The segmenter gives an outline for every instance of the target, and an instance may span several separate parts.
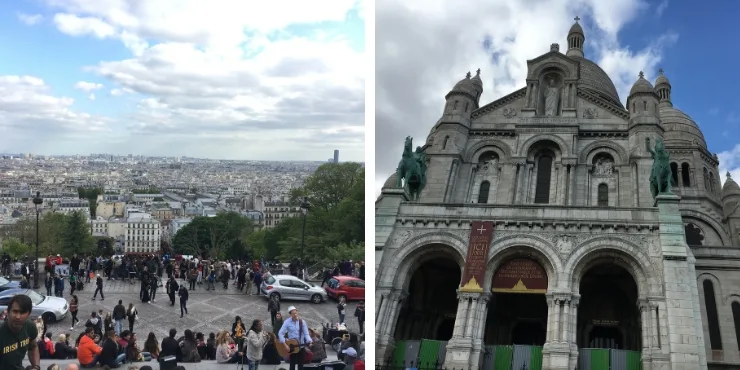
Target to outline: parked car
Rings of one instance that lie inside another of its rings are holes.
[[[2,292],[11,289],[20,289],[20,281],[11,281],[3,277],[0,277],[0,292]]]
[[[46,323],[52,323],[64,319],[69,312],[68,302],[63,298],[47,296],[42,295],[30,289],[10,289],[0,293],[0,311],[8,309],[8,305],[13,296],[20,294],[30,296],[33,306],[30,319],[35,319],[42,316]]]
[[[260,291],[264,296],[269,298],[276,297],[280,300],[309,300],[314,303],[320,303],[328,299],[326,291],[322,288],[310,283],[304,281],[292,275],[273,275],[264,280],[260,287]]]
[[[327,295],[338,300],[343,296],[347,301],[354,300],[365,300],[365,281],[358,278],[350,276],[334,276],[327,281],[327,287],[325,288]]]

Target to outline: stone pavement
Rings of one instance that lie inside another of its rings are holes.
[[[215,291],[205,291],[205,285],[199,285],[190,294],[188,305],[189,314],[180,319],[179,298],[176,298],[175,306],[170,306],[168,297],[163,287],[157,290],[155,303],[145,304],[139,300],[140,284],[111,280],[104,280],[105,300],[100,301],[100,295],[94,302],[91,298],[94,291],[94,283],[88,283],[83,291],[75,291],[80,301],[78,316],[80,322],[71,332],[73,341],[84,329],[84,324],[93,312],[102,309],[106,312],[111,312],[120,299],[127,308],[129,303],[134,303],[139,313],[139,320],[133,325],[139,341],[143,343],[149,332],[154,332],[159,342],[166,336],[171,328],[177,328],[179,337],[186,329],[204,333],[207,337],[209,333],[221,330],[230,330],[235,316],[240,316],[248,329],[253,319],[261,319],[266,330],[272,330],[269,313],[267,309],[267,299],[262,296],[248,296],[231,285],[225,290],[218,284]],[[281,310],[285,317],[288,306],[294,305],[310,327],[320,329],[323,323],[336,322],[338,318],[335,301],[331,300],[317,305],[306,301],[281,301]],[[48,325],[48,331],[52,331],[55,340],[60,333],[70,333],[71,314],[60,322]],[[353,315],[357,302],[349,302],[347,309],[347,323],[350,330],[354,332],[360,331],[357,321]],[[64,299],[70,300],[68,285],[65,289]],[[42,294],[46,293],[43,287],[37,291]],[[123,327],[128,330],[128,321]]]
[[[189,370],[202,370],[225,369],[233,369],[238,370],[242,369],[241,365],[235,364],[219,364],[214,361],[211,360],[198,363],[178,363],[178,366],[182,366]],[[50,365],[55,364],[59,365],[64,370],[65,366],[72,363],[78,364],[77,360],[42,360],[40,366],[44,370]],[[125,370],[132,366],[136,366],[140,368],[145,365],[150,366],[154,370],[160,369],[159,364],[153,361],[148,362],[139,362],[132,364],[123,364],[120,369]],[[304,369],[318,369],[327,370],[332,369],[332,364],[336,363],[336,359],[325,362],[326,366],[319,366],[319,364],[304,365]],[[270,365],[260,364],[258,369],[265,370],[271,370],[288,369],[290,364],[284,363],[280,365]],[[30,365],[26,358],[23,363],[23,367]],[[245,370],[248,368],[246,364],[242,367]],[[102,369],[100,366],[95,369]]]

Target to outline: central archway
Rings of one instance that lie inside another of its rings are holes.
[[[586,271],[580,281],[579,291],[581,296],[578,313],[577,330],[577,345],[581,348],[639,351],[642,349],[642,328],[640,312],[637,305],[638,297],[638,287],[632,275],[623,267],[618,264],[605,260],[594,262]]]
[[[548,288],[548,278],[545,268],[537,261],[531,258],[523,257],[513,257],[503,262],[494,273],[491,285],[493,295],[489,307],[484,335],[484,344],[489,345],[520,345],[541,346],[546,342],[548,307],[545,294]]]

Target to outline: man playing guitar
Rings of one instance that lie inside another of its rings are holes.
[[[278,336],[281,343],[286,344],[286,336],[287,338],[287,344],[290,349],[290,366],[289,370],[296,370],[296,364],[299,370],[303,370],[305,354],[305,347],[312,343],[307,325],[304,320],[299,318],[297,309],[293,306],[289,306],[288,311],[290,318],[285,321],[279,331]]]

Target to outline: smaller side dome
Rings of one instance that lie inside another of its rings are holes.
[[[450,92],[458,92],[470,94],[472,96],[477,96],[478,89],[475,84],[471,78],[471,74],[472,73],[468,72],[465,78],[459,81],[453,88]],[[481,84],[482,86],[482,81]]]
[[[656,80],[655,83],[655,87],[657,88],[661,85],[666,85],[670,86],[670,83],[666,76],[665,77],[664,72],[662,68],[660,68],[659,71],[659,75]]]
[[[578,22],[580,19],[579,17],[575,17],[575,22],[570,29],[568,33],[569,36],[573,34],[579,34],[585,37],[585,35],[584,31],[582,27]]]
[[[728,197],[733,196],[740,196],[740,186],[732,179],[729,170],[726,175],[726,180],[724,185],[722,189],[722,198],[723,200]]]
[[[644,73],[641,71],[638,79],[633,85],[630,91],[629,95],[632,95],[640,93],[653,93],[653,87],[648,80],[644,78]]]
[[[570,29],[567,36],[568,45],[568,49],[565,56],[574,57],[578,57],[583,58],[584,56],[585,34],[582,27],[578,22],[581,19],[577,16],[574,18],[575,22]]]
[[[385,182],[382,187],[382,189],[386,189],[397,188],[397,183],[398,179],[397,172],[396,170]]]
[[[482,88],[482,81],[480,77],[480,73],[481,71],[479,67],[476,72],[476,76],[474,76],[471,80],[471,81],[474,85],[479,86]]]

